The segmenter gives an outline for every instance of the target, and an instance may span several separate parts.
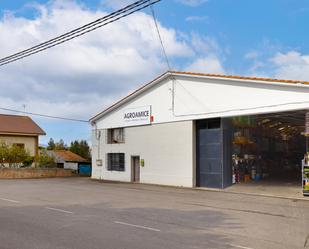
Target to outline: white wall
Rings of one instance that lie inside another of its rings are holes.
[[[153,124],[169,122],[200,119],[216,117],[224,117],[275,112],[304,109],[309,108],[309,86],[302,84],[279,83],[263,82],[257,81],[205,78],[176,76],[176,81],[174,81],[174,109],[172,104],[173,100],[173,81],[169,79],[165,79],[143,93],[97,121],[97,128],[103,129],[123,126],[123,110],[126,109],[144,106],[151,105],[154,120]]]
[[[243,115],[267,113],[303,109],[309,109],[309,86],[302,84],[276,83],[247,80],[228,79],[204,77],[196,77],[175,75],[176,81],[172,81],[171,78],[164,78],[137,96],[96,121],[92,128],[103,132],[99,143],[95,136],[92,143],[93,165],[92,178],[125,181],[131,181],[131,155],[138,155],[145,160],[145,168],[141,168],[141,182],[191,187],[194,186],[194,163],[193,120],[217,117],[225,117]],[[106,145],[106,129],[110,128],[123,127],[123,114],[126,109],[151,105],[154,121],[149,125],[125,128],[126,144]],[[126,172],[111,172],[106,170],[106,156],[107,152],[126,152]],[[95,163],[98,158],[103,160],[103,167],[97,167]]]
[[[3,142],[10,146],[14,144],[19,143],[23,144],[26,146],[23,148],[29,152],[31,156],[35,156],[36,155],[37,143],[37,137],[29,136],[14,136],[0,135],[0,142]]]
[[[194,183],[193,174],[193,121],[187,121],[183,122],[178,122],[125,128],[125,144],[106,144],[106,130],[102,131],[102,135],[100,141],[100,155],[98,155],[98,142],[94,135],[93,140],[93,164],[92,178],[109,180],[126,181],[131,181],[131,156],[138,156],[145,161],[145,166],[140,168],[140,182],[145,183],[192,187]],[[107,171],[106,158],[106,153],[112,153],[125,152],[125,172]],[[96,159],[99,158],[103,160],[103,166],[96,166]]]
[[[78,163],[70,162],[64,162],[64,169],[67,169],[78,170]]]

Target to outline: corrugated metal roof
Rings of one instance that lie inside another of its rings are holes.
[[[84,158],[70,151],[66,150],[52,150],[54,151],[49,151],[51,152],[58,158],[60,158],[65,161],[70,162],[84,162],[88,161]]]
[[[17,134],[36,135],[46,135],[46,134],[31,118],[27,116],[11,115],[4,114],[0,114],[0,134],[8,134],[6,133],[12,134]]]

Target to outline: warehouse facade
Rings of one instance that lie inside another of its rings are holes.
[[[306,82],[203,74],[179,72],[167,72],[92,118],[92,178],[109,180],[191,187],[199,186],[204,187],[224,188],[236,182],[266,178],[277,173],[291,175],[282,170],[290,170],[286,164],[293,165],[293,170],[297,171],[297,163],[306,151],[304,136],[300,134],[305,130],[305,115],[309,105],[309,86]]]

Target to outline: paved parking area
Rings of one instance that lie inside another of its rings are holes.
[[[111,183],[95,181],[85,178],[61,178],[56,179],[0,180],[0,249],[12,248],[17,249],[74,249],[126,249],[179,248],[186,249],[191,248],[212,249],[229,248],[256,249],[260,248],[283,249],[309,248],[309,201],[303,200],[274,198],[222,192],[204,191],[133,184]]]

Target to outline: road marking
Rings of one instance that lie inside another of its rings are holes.
[[[3,198],[0,198],[0,200],[1,200],[14,203],[20,203],[20,201]]]
[[[50,207],[44,207],[47,209],[60,212],[64,213],[73,214],[73,212],[61,209],[54,208]]]
[[[118,221],[114,221],[114,223],[124,225],[130,226],[143,229],[149,230],[153,231],[160,232],[161,230],[149,227],[138,225],[127,223]]]
[[[241,246],[241,245],[230,244],[230,246],[243,249],[254,249],[250,247]]]

